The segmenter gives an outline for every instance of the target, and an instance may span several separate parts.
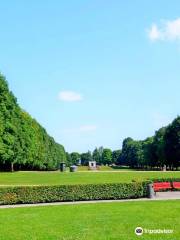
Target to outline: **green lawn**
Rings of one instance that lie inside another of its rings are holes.
[[[135,169],[131,169],[125,166],[120,167],[116,166],[112,167],[114,166],[98,166],[98,170],[101,171],[135,171]],[[89,167],[87,166],[78,166],[78,171],[89,171]]]
[[[3,240],[114,240],[155,239],[159,240],[170,239],[176,240],[180,239],[180,201],[176,200],[172,200],[170,201],[151,201],[133,202],[111,203],[82,204],[78,205],[54,206],[7,209],[0,209],[0,239]],[[175,232],[172,234],[145,234],[139,237],[135,235],[134,230],[138,226],[148,229],[171,229]]]
[[[0,185],[46,185],[69,184],[77,184],[104,183],[108,183],[129,182],[133,180],[141,180],[151,178],[174,177],[180,177],[180,172],[141,172],[135,171],[123,172],[79,172],[73,173],[65,172],[67,173],[53,172],[24,172],[4,173],[0,173]]]

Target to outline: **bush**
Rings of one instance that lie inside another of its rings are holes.
[[[136,181],[129,183],[123,183],[101,184],[71,185],[49,186],[32,186],[0,187],[0,205],[7,204],[35,203],[61,202],[65,201],[77,201],[100,200],[107,200],[128,199],[132,199],[146,197],[148,196],[148,189],[147,187],[149,183],[155,182],[159,182],[170,181],[168,182],[176,181],[180,181],[180,178],[165,178],[159,179],[148,180],[141,182]]]
[[[104,184],[73,185],[49,186],[32,186],[4,187],[0,188],[0,205],[7,204],[11,204],[32,203],[59,202],[67,201],[96,200],[124,199],[139,198],[143,197],[148,195],[144,190],[144,186],[142,182],[137,182],[135,183],[133,182],[131,183]]]
[[[152,182],[172,182],[170,183],[175,182],[180,182],[180,178],[154,178],[153,177]]]

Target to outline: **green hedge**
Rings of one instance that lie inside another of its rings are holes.
[[[149,183],[156,182],[171,181],[169,182],[176,181],[180,181],[180,178],[165,178],[161,179],[156,179],[139,182],[135,181],[130,183],[121,183],[103,184],[71,185],[49,186],[30,186],[0,187],[0,205],[7,204],[37,203],[57,202],[70,201],[84,201],[93,200],[130,199],[140,198],[148,196],[148,189],[147,187]]]
[[[7,204],[35,203],[55,202],[70,201],[93,200],[123,199],[140,198],[148,195],[144,188],[144,184],[139,182],[133,183],[102,184],[75,185],[48,186],[36,186],[4,187],[0,187],[0,205]]]
[[[152,178],[152,180],[150,181],[155,182],[180,182],[180,178]]]

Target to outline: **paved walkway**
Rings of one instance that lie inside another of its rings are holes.
[[[180,191],[178,192],[161,192],[157,193],[155,197],[151,199],[147,198],[130,199],[114,200],[101,200],[85,201],[67,202],[63,202],[47,203],[29,204],[24,204],[8,205],[4,205],[0,206],[0,209],[11,208],[15,208],[30,207],[47,206],[67,205],[71,205],[86,204],[103,203],[108,203],[123,202],[127,202],[144,201],[148,201],[165,200],[171,200],[176,199],[180,200]]]
[[[167,199],[171,200],[169,199],[180,199],[180,191],[175,191],[173,192],[157,192],[156,195],[154,199],[156,200],[160,200],[165,199],[166,200]]]

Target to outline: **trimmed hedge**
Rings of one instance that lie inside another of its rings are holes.
[[[144,183],[140,182],[134,182],[130,183],[105,184],[72,185],[50,186],[35,186],[1,187],[0,190],[0,205],[7,204],[12,204],[33,203],[59,202],[67,201],[98,200],[123,199],[139,198],[147,196],[147,192]]]
[[[152,180],[150,181],[155,182],[172,182],[170,183],[175,182],[180,182],[180,178],[152,178]]]
[[[148,184],[154,182],[162,182],[167,181],[171,182],[176,181],[180,181],[180,178],[165,178],[161,179],[153,179],[141,182],[134,181],[130,183],[120,183],[102,184],[70,185],[48,186],[24,186],[0,187],[0,205],[9,204],[37,203],[59,202],[70,201],[79,201],[98,200],[102,200],[133,199],[147,197],[148,195]]]

